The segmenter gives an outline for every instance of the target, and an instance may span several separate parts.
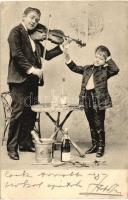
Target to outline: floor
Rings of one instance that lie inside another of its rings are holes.
[[[83,158],[80,157],[78,153],[74,148],[75,147],[71,146],[71,162],[60,162],[60,158],[61,154],[60,153],[60,149],[54,151],[54,158],[51,163],[46,164],[38,163],[36,161],[35,157],[35,153],[23,152],[19,152],[20,160],[16,161],[10,159],[7,154],[6,148],[6,144],[5,142],[1,149],[1,169],[75,169],[79,168],[80,169],[127,169],[128,167],[128,159],[126,158],[127,152],[127,146],[122,144],[106,144],[106,148],[105,155],[101,158],[96,158],[96,154],[87,155]],[[78,143],[79,147],[85,152],[89,146],[89,143],[85,144],[86,143]]]

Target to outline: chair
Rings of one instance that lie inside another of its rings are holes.
[[[4,115],[4,130],[2,140],[2,146],[5,139],[5,136],[10,123],[11,113],[11,99],[10,92],[8,91],[1,93],[1,99],[3,107]],[[37,113],[37,116],[35,125],[34,130],[39,136],[40,137],[41,137],[40,126],[40,113]]]

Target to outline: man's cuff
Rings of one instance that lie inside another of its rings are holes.
[[[27,69],[27,74],[32,74],[35,69],[33,66],[28,70]]]
[[[62,45],[61,45],[59,45],[59,46],[62,52],[64,49]]]
[[[71,58],[68,62],[64,62],[67,64],[70,64],[72,62]]]
[[[107,56],[106,62],[110,60],[112,57],[110,55],[108,58]]]
[[[59,44],[59,46],[62,52],[63,51],[65,50],[63,49],[66,48],[68,49],[69,48],[69,44],[66,44],[65,47],[63,47],[62,43],[60,46]]]

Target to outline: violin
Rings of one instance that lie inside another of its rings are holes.
[[[86,46],[86,43],[82,42],[82,40],[71,38],[73,37],[67,36],[66,36],[62,30],[55,29],[51,30],[49,28],[49,30],[43,25],[39,23],[36,28],[29,33],[32,39],[35,40],[41,41],[46,40],[48,40],[55,44],[59,45],[63,43],[64,41],[64,39],[70,39],[71,43],[72,41],[75,42],[77,44],[79,45],[77,46],[84,47]]]

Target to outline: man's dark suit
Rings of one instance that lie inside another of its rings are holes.
[[[35,41],[36,52],[33,52],[29,37],[27,32],[21,23],[12,29],[9,35],[8,39],[10,51],[10,56],[8,72],[8,76],[7,83],[8,83],[12,99],[12,111],[10,124],[7,145],[7,151],[17,151],[18,147],[18,144],[30,147],[32,144],[32,140],[30,132],[34,126],[36,117],[36,113],[32,112],[30,106],[38,102],[38,90],[39,80],[37,76],[31,74],[27,74],[27,72],[32,66],[36,68],[41,68],[41,58],[43,55],[44,48],[41,43]],[[45,60],[49,60],[61,54],[62,52],[59,46],[46,52]]]

